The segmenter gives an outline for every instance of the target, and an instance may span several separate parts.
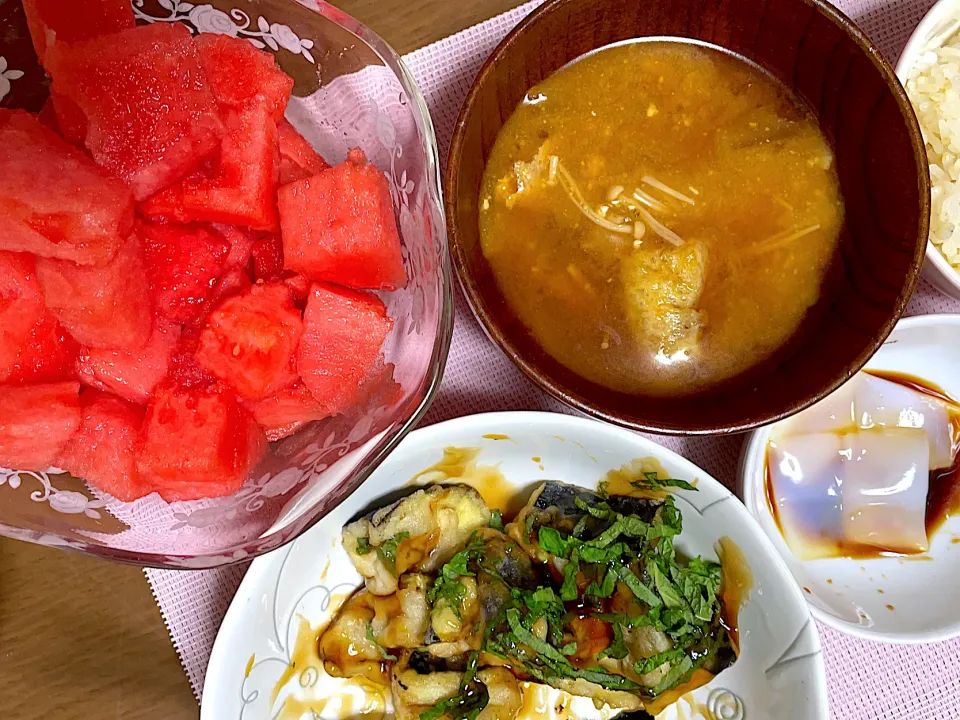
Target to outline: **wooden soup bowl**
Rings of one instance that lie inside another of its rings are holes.
[[[453,262],[469,304],[488,335],[528,377],[560,400],[591,415],[637,430],[686,435],[740,432],[788,417],[821,399],[855,374],[882,344],[902,314],[918,279],[928,235],[930,195],[927,162],[918,123],[905,93],[886,60],[853,22],[821,0],[549,0],[517,26],[489,57],[471,89],[457,121],[447,166],[445,207]],[[714,388],[682,396],[665,398],[617,392],[583,379],[552,358],[540,347],[507,304],[481,249],[478,221],[478,197],[485,164],[500,128],[531,87],[585,53],[620,41],[655,36],[696,39],[724,48],[757,63],[793,90],[811,108],[834,150],[846,212],[840,242],[817,305],[809,311],[798,333],[773,358]]]

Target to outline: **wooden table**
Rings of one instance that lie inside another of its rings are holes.
[[[4,720],[188,720],[199,717],[198,707],[142,572],[138,568],[116,565],[73,554],[0,538],[0,717]],[[334,3],[373,28],[401,55],[519,5],[523,0],[340,0]]]

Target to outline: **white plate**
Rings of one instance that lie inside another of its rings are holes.
[[[890,557],[864,560],[836,558],[801,561],[793,556],[775,523],[765,497],[765,451],[771,431],[769,427],[754,432],[745,447],[741,469],[742,493],[746,506],[786,562],[798,585],[810,591],[806,598],[817,619],[843,632],[868,639],[904,643],[932,642],[960,636],[960,545],[952,542],[960,533],[960,517],[952,517],[932,536],[929,553],[910,559]],[[960,315],[926,315],[901,320],[884,345],[867,364],[865,368],[899,371],[933,382],[955,397],[960,397],[960,373],[956,364],[960,355]]]
[[[659,715],[666,720],[747,720],[776,717],[780,720],[826,720],[828,716],[824,667],[815,623],[781,559],[739,501],[717,481],[683,458],[633,433],[603,423],[558,414],[517,412],[470,416],[412,432],[357,492],[309,532],[288,546],[253,562],[226,616],[213,649],[207,673],[201,713],[201,720],[265,720],[280,717],[299,720],[298,713],[279,713],[286,696],[300,701],[304,717],[356,717],[379,704],[376,697],[367,696],[355,685],[326,675],[316,659],[303,658],[282,687],[276,686],[295,653],[301,618],[317,630],[328,621],[343,599],[360,581],[340,543],[340,529],[353,515],[379,497],[404,485],[416,474],[440,460],[446,446],[479,448],[478,466],[496,466],[519,489],[543,479],[554,479],[594,488],[607,472],[637,458],[656,457],[672,476],[697,482],[698,491],[676,493],[685,524],[677,546],[686,553],[716,558],[713,547],[722,536],[728,536],[742,549],[754,578],[754,587],[740,614],[742,653],[736,664]],[[587,700],[572,708],[578,717],[601,716]],[[509,440],[483,437],[490,434],[506,435]]]

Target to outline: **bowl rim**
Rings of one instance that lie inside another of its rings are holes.
[[[411,103],[413,116],[425,153],[425,174],[428,180],[424,188],[426,207],[436,210],[430,216],[439,273],[439,309],[432,351],[420,387],[426,386],[416,408],[388,437],[373,436],[357,447],[376,440],[363,466],[343,480],[354,484],[335,504],[328,504],[321,513],[304,512],[287,528],[270,527],[260,535],[248,539],[241,544],[245,554],[237,557],[237,546],[187,554],[124,549],[72,539],[69,546],[56,544],[52,546],[97,557],[106,560],[139,567],[184,571],[220,568],[247,562],[292,542],[320,521],[357,490],[419,422],[427,412],[440,387],[452,342],[455,308],[448,233],[445,213],[440,156],[434,124],[421,89],[403,60],[386,41],[364,24],[325,0],[304,3],[297,0],[299,4],[351,33],[368,46],[396,76]],[[210,564],[199,566],[178,563],[207,558]],[[10,533],[10,537],[44,545],[51,545],[27,537]],[[0,537],[5,527],[18,531],[22,529],[0,522]],[[40,529],[40,533],[62,537],[54,532]],[[269,538],[277,538],[278,542],[266,543]]]
[[[918,283],[926,250],[929,243],[930,182],[924,142],[914,110],[891,64],[861,29],[845,14],[825,0],[799,0],[825,17],[850,37],[881,75],[901,112],[912,146],[919,179],[920,221],[917,238],[923,237],[925,242],[915,242],[912,262],[892,312],[871,343],[851,362],[844,367],[836,379],[806,399],[798,401],[782,411],[746,421],[681,429],[667,428],[652,422],[635,422],[593,404],[576,392],[549,378],[528,358],[523,355],[493,319],[483,294],[469,271],[466,254],[462,246],[456,216],[460,169],[463,157],[466,126],[482,86],[505,55],[525,32],[546,15],[582,0],[547,0],[518,23],[503,39],[484,62],[461,107],[453,130],[444,178],[444,205],[447,219],[448,243],[456,277],[471,310],[485,334],[521,371],[525,376],[556,399],[588,415],[633,430],[673,436],[707,436],[739,434],[782,420],[811,406],[831,393],[857,373],[882,345],[904,313]]]
[[[844,634],[863,639],[903,645],[913,645],[950,640],[960,637],[960,616],[955,624],[940,630],[919,631],[896,633],[879,631],[846,622],[814,605],[806,594],[802,593],[811,613],[816,620]],[[758,471],[766,462],[762,459],[773,425],[754,430],[744,442],[738,467],[737,481],[739,493],[750,516],[761,528],[766,539],[770,540],[755,509],[760,501],[761,490],[755,480],[758,476]],[[960,329],[960,314],[950,313],[939,314],[933,313],[902,318],[897,324],[895,330],[925,327],[948,326]],[[787,568],[799,589],[799,585],[780,549],[771,541]]]
[[[960,29],[960,2],[956,0],[938,0],[926,13],[909,37],[896,63],[895,70],[898,79],[905,88],[909,74],[917,60],[924,52],[940,47],[949,36],[941,38],[939,42],[934,42],[934,28],[952,15],[957,23],[951,32],[955,36]],[[937,283],[939,288],[956,298],[960,298],[960,268],[952,266],[943,254],[930,240],[928,230],[928,238],[925,256],[935,274],[947,284],[945,288],[941,283]],[[929,162],[926,171],[929,173]]]

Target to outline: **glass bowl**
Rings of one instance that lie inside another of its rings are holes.
[[[452,334],[453,304],[434,130],[423,97],[402,61],[382,39],[352,18],[325,2],[284,0],[215,0],[205,5],[176,0],[132,0],[138,23],[179,22],[195,32],[234,35],[275,54],[278,64],[296,80],[286,116],[329,162],[342,162],[349,148],[358,147],[388,176],[395,206],[409,281],[403,290],[381,294],[395,325],[384,346],[385,369],[363,406],[343,415],[313,423],[296,434],[271,445],[271,451],[235,495],[217,499],[167,503],[154,494],[129,504],[117,501],[54,467],[38,473],[0,468],[0,535],[75,550],[117,561],[166,568],[206,568],[243,561],[291,541],[322,518],[358,488],[425,412],[440,381]],[[50,89],[33,51],[20,3],[0,4],[0,22],[6,30],[0,45],[0,106],[39,111]]]

